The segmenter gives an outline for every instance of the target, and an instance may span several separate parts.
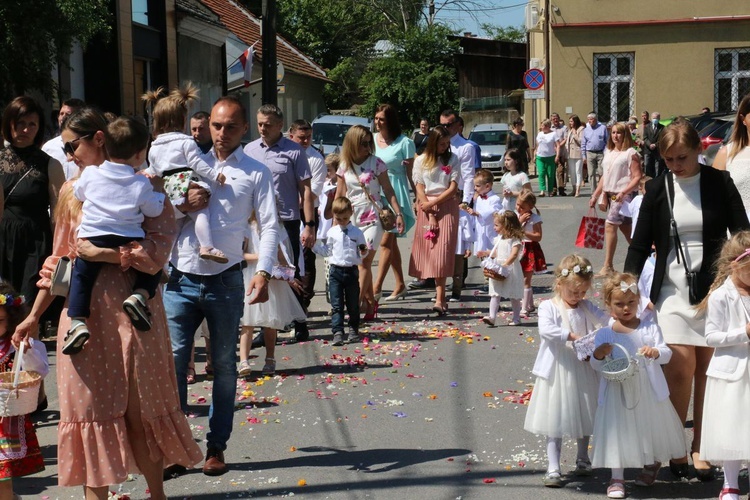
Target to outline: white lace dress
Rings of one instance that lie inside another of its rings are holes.
[[[727,158],[726,169],[729,173],[739,192],[749,217],[750,217],[750,147],[746,147],[733,158],[730,159],[729,156],[733,149],[733,142],[727,145]]]

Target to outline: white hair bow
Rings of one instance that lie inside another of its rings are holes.
[[[626,282],[622,281],[620,283],[620,289],[622,293],[627,293],[625,292],[630,291],[632,293],[637,295],[638,291],[637,284],[633,282],[634,283],[627,284]]]

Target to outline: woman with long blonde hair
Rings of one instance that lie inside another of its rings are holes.
[[[152,499],[165,499],[163,484],[164,463],[191,466],[203,460],[181,408],[177,391],[174,364],[161,293],[150,300],[152,328],[146,335],[137,332],[119,306],[130,293],[135,275],[128,268],[154,273],[164,268],[176,236],[173,207],[167,202],[160,216],[143,220],[144,239],[123,248],[99,248],[75,236],[83,205],[72,195],[72,180],[63,185],[55,215],[56,221],[52,254],[45,262],[37,285],[40,289],[29,315],[16,329],[13,342],[36,336],[39,319],[53,300],[49,290],[52,273],[60,257],[80,257],[105,263],[93,288],[89,327],[97,332],[77,356],[62,356],[63,342],[58,342],[57,367],[60,413],[58,429],[58,483],[62,486],[83,485],[86,499],[107,499],[109,485],[125,482],[135,465],[145,477]],[[102,164],[108,157],[105,148],[107,124],[103,114],[91,108],[83,108],[68,119],[62,132],[68,158],[82,169]],[[70,320],[65,309],[60,318],[59,339],[70,329]]]
[[[369,251],[363,258],[363,263],[359,266],[360,300],[366,313],[363,319],[372,320],[377,316],[378,302],[374,296],[372,274],[372,262],[384,231],[377,212],[382,209],[381,189],[396,215],[396,227],[399,234],[404,232],[404,224],[401,209],[389,179],[385,163],[374,155],[374,140],[372,132],[362,125],[355,125],[349,129],[342,144],[341,159],[337,173],[338,179],[337,184],[336,197],[344,196],[350,199],[353,209],[352,223],[364,232]]]
[[[603,201],[600,205],[600,209],[607,212],[605,227],[605,257],[603,267],[596,277],[601,278],[614,272],[613,260],[617,244],[617,234],[618,226],[629,244],[631,232],[632,218],[621,215],[620,210],[625,203],[629,203],[636,194],[642,174],[641,163],[641,157],[635,149],[635,144],[629,129],[624,123],[615,123],[612,128],[604,154],[604,158],[602,162],[603,172],[589,202],[591,208],[597,203],[597,198],[603,194]]]

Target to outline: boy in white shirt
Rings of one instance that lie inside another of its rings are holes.
[[[110,159],[99,166],[86,167],[73,188],[74,196],[83,202],[81,223],[78,229],[78,238],[84,238],[99,248],[115,248],[143,238],[145,234],[141,226],[145,217],[156,217],[163,212],[165,196],[163,192],[156,192],[152,186],[153,181],[162,190],[162,179],[150,180],[146,177],[135,173],[145,160],[149,133],[148,128],[142,123],[132,118],[121,117],[109,124],[105,140]],[[91,335],[84,321],[88,318],[92,290],[102,264],[78,257],[73,267],[70,287],[68,316],[73,319],[62,352],[69,355],[79,352]],[[148,331],[151,327],[146,301],[153,296],[159,283],[161,272],[151,275],[134,269],[136,276],[133,292],[122,304],[136,330]]]
[[[344,344],[344,303],[349,316],[349,333],[347,339],[348,344],[360,341],[359,332],[359,271],[358,267],[362,262],[362,256],[369,252],[363,232],[351,223],[351,217],[353,213],[351,202],[345,197],[338,197],[333,201],[332,208],[334,225],[327,234],[326,243],[329,253],[329,291],[332,308],[332,320],[333,346],[339,346]]]
[[[498,236],[494,228],[494,214],[502,210],[502,198],[493,191],[493,185],[494,175],[488,169],[478,169],[475,174],[474,180],[475,192],[473,204],[473,208],[464,207],[464,210],[472,216],[474,216],[475,224],[475,232],[474,253],[479,259],[488,256],[494,245],[494,239]]]

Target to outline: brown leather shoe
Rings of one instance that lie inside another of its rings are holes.
[[[217,476],[222,475],[228,471],[228,469],[225,463],[223,452],[217,449],[209,448],[207,451],[205,462],[203,468],[203,474],[210,476]]]

